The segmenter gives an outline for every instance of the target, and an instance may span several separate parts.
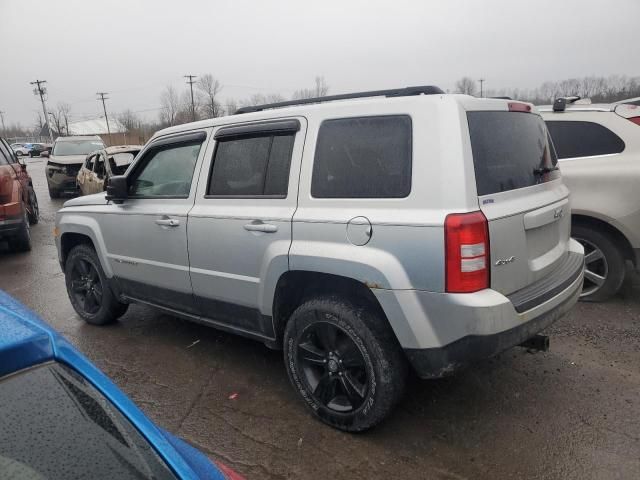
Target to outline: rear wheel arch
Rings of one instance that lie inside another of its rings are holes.
[[[621,231],[611,224],[598,218],[586,215],[578,214],[572,214],[572,228],[578,225],[583,227],[595,229],[610,236],[614,241],[620,250],[625,260],[631,260],[634,264],[638,268],[636,256],[634,255],[634,251],[628,239]]]
[[[286,325],[293,312],[302,304],[309,299],[322,296],[335,295],[362,307],[374,309],[386,322],[388,326],[392,329],[384,311],[378,300],[370,288],[362,282],[352,278],[320,272],[301,270],[291,270],[281,275],[277,283],[273,300],[272,314],[276,336],[279,341],[282,339]]]

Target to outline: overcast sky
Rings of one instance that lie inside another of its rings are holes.
[[[332,93],[431,84],[451,90],[456,80],[464,75],[486,79],[485,88],[513,87],[532,88],[545,81],[590,75],[640,75],[640,0],[519,0],[357,1],[341,0],[221,1],[217,0],[127,1],[0,0],[2,63],[0,67],[0,110],[5,112],[5,122],[31,126],[41,105],[28,82],[38,79],[48,80],[48,105],[64,102],[71,104],[72,120],[95,117],[102,111],[94,93],[102,91],[110,92],[107,108],[115,114],[127,108],[157,119],[160,93],[169,83],[180,89],[186,88],[183,75],[211,73],[225,85],[221,97],[240,99],[256,93],[279,93],[288,97],[296,89],[312,86],[315,75],[324,75]]]

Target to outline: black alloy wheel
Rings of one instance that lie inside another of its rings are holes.
[[[81,258],[76,258],[72,266],[71,273],[71,292],[78,304],[84,311],[88,315],[96,315],[102,306],[104,290],[100,277],[94,265],[85,259]]]
[[[335,324],[326,322],[317,322],[308,326],[303,333],[298,344],[298,352],[300,369],[313,395],[317,401],[331,410],[342,413],[351,412],[361,407],[367,395],[370,382],[365,363],[363,353],[347,332]]]

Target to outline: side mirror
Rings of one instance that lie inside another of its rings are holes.
[[[106,200],[110,201],[111,199],[115,203],[121,203],[127,198],[128,190],[127,181],[126,176],[120,175],[122,176],[115,176],[111,177],[108,181],[106,190],[107,192],[106,196]]]
[[[42,157],[48,158],[50,155],[49,151],[45,150],[41,152],[40,155]]]

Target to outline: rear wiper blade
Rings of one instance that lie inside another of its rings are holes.
[[[542,175],[554,171],[559,170],[559,167],[555,166],[553,167],[544,167],[536,168],[533,170],[534,174],[538,175]]]

